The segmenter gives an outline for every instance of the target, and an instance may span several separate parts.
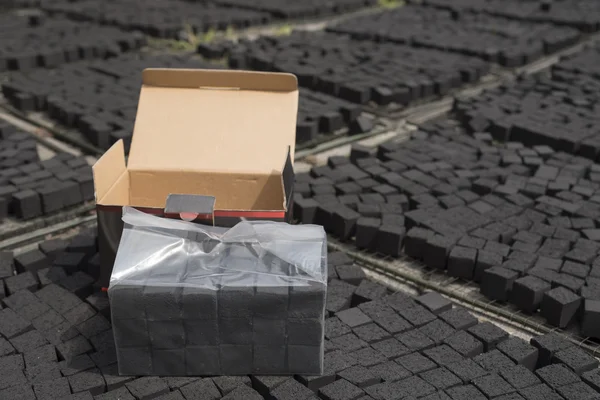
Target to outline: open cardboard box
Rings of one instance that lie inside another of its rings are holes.
[[[215,200],[212,223],[218,226],[233,226],[241,219],[263,219],[289,222],[291,218],[293,180],[293,160],[298,102],[297,78],[291,74],[212,70],[146,69],[144,73],[129,157],[126,165],[123,141],[117,141],[93,166],[98,223],[101,270],[99,284],[107,288],[123,226],[121,219],[122,207],[128,205],[153,214],[164,215],[167,197],[173,194],[200,195],[197,206],[202,210],[202,196],[213,196]],[[184,210],[198,215],[198,210]],[[170,213],[169,218],[182,216]]]

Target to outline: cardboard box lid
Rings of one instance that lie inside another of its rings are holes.
[[[125,205],[164,208],[168,194],[195,194],[215,196],[217,209],[244,210],[286,210],[286,177],[291,169],[295,140],[298,93],[296,76],[289,74],[211,70],[146,69],[143,73],[143,80],[128,163],[125,167],[123,146],[117,142],[94,166],[97,203],[101,205]]]
[[[271,174],[277,171],[282,172],[288,147],[294,150],[298,100],[297,81],[295,75],[240,71],[206,70],[148,69],[143,72],[143,84],[140,95],[128,165],[130,171],[175,170],[230,173],[245,173]]]

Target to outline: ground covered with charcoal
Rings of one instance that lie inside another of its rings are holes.
[[[332,156],[326,165],[313,168],[309,173],[297,175],[295,207],[295,215],[301,222],[321,224],[338,239],[352,242],[360,249],[394,257],[404,254],[421,261],[428,267],[480,285],[482,294],[497,302],[510,302],[526,313],[540,313],[551,325],[563,328],[580,322],[583,337],[599,337],[600,265],[600,174],[600,166],[585,158],[556,151],[545,145],[527,147],[515,141],[497,145],[489,133],[466,134],[458,122],[450,119],[425,124],[407,140],[393,139],[372,149],[355,144],[349,157]]]
[[[600,57],[600,47],[594,43],[584,50],[563,59],[552,67],[549,73],[523,79],[515,83],[503,85],[470,99],[456,99],[454,106],[454,114],[469,132],[490,132],[497,141],[517,141],[529,145],[548,145],[554,149],[582,156],[596,161],[600,152],[600,136],[598,132],[598,91],[600,81],[596,66]]]
[[[4,122],[0,122],[0,222],[9,217],[27,220],[37,217],[54,214],[59,212],[90,201],[94,199],[94,187],[91,167],[84,157],[78,157],[66,152],[59,152],[49,159],[41,160],[38,149],[38,142],[32,134],[19,131],[18,127]]]
[[[325,326],[325,373],[321,376],[229,376],[195,377],[154,376],[150,377],[122,376],[118,374],[108,298],[93,285],[99,270],[96,229],[87,229],[70,239],[51,239],[40,243],[36,249],[16,255],[6,252],[0,253],[0,274],[3,283],[0,306],[0,398],[7,399],[245,399],[297,400],[302,399],[344,400],[431,399],[562,399],[566,400],[595,399],[600,395],[600,372],[596,359],[556,333],[533,338],[530,342],[514,337],[490,322],[481,322],[464,309],[433,292],[414,297],[398,292],[393,293],[384,286],[366,278],[364,271],[343,253],[328,253],[328,287]]]

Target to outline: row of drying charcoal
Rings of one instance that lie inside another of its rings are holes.
[[[529,145],[540,144],[547,145],[557,150],[580,155],[593,160],[597,159],[600,152],[600,136],[598,132],[598,119],[600,80],[596,67],[600,57],[600,46],[593,45],[580,52],[566,58],[552,67],[550,76],[529,77],[512,84],[507,84],[495,89],[488,90],[471,99],[456,99],[454,106],[454,114],[470,132],[490,132],[497,141],[518,141]]]
[[[66,19],[59,19],[47,18],[43,15],[38,13],[22,16],[10,13],[0,16],[0,72],[9,71],[27,71],[41,67],[48,68],[81,60],[102,59],[118,55],[123,52],[137,49],[145,45],[145,38],[139,34],[125,32],[113,27],[102,27],[87,23],[73,22]]]
[[[209,2],[188,2],[176,0],[160,0],[149,2],[134,0],[113,0],[107,1],[86,0],[77,2],[61,1],[45,2],[40,6],[45,12],[63,14],[70,18],[78,20],[87,20],[97,23],[117,26],[123,29],[141,31],[149,35],[161,38],[176,39],[180,38],[182,33],[202,34],[211,30],[225,30],[229,28],[243,28],[254,25],[260,25],[268,23],[271,19],[270,14],[244,9],[218,6]]]
[[[573,27],[587,33],[596,32],[600,27],[600,5],[594,0],[555,1],[549,0],[521,1],[489,0],[484,1],[470,0],[422,0],[417,4],[459,12],[470,11],[468,12],[482,13],[514,19],[538,22],[545,22],[560,25]]]
[[[9,216],[14,216],[21,219],[28,219],[54,213],[60,210],[81,204],[94,199],[94,188],[91,168],[84,157],[77,157],[65,152],[56,154],[53,158],[41,161],[39,156],[37,146],[37,142],[31,134],[19,132],[15,126],[5,123],[0,123],[0,221]]]
[[[326,166],[314,167],[310,174],[297,175],[295,207],[300,221],[319,223],[342,240],[353,239],[357,247],[396,257],[403,252],[422,261],[428,266],[469,281],[481,282],[481,291],[491,299],[512,302],[527,313],[535,312],[540,308],[548,322],[561,328],[579,319],[581,309],[584,336],[600,337],[600,270],[596,266],[600,260],[600,166],[586,159],[555,151],[547,146],[526,147],[513,141],[501,146],[493,144],[491,134],[466,135],[456,121],[444,120],[424,125],[406,142],[391,141],[381,144],[376,151],[355,144],[350,157],[331,157]]]
[[[117,58],[101,62],[91,62],[68,65],[52,70],[40,70],[27,74],[14,74],[8,82],[3,83],[2,90],[5,97],[13,106],[22,111],[45,111],[53,119],[66,126],[79,130],[87,140],[100,149],[107,149],[120,138],[125,141],[126,147],[130,145],[142,77],[142,71],[146,68],[206,68],[206,64],[196,59],[184,56],[156,56],[128,54]]]
[[[279,19],[297,19],[321,17],[355,11],[368,6],[373,6],[377,4],[377,0],[338,0],[326,2],[318,0],[309,0],[300,2],[293,0],[216,0],[217,4],[230,7],[235,7],[245,9],[250,9],[268,13]]]
[[[518,67],[536,60],[546,54],[550,54],[575,43],[580,39],[581,34],[577,29],[548,24],[520,21],[483,14],[475,14],[468,12],[449,11],[417,6],[408,6],[389,11],[362,16],[344,21],[327,29],[330,31],[350,34],[356,38],[385,42],[389,41],[462,54],[469,54],[506,67]]]
[[[394,400],[419,398],[452,400],[502,398],[533,400],[543,399],[572,400],[597,398],[600,388],[600,372],[597,360],[571,342],[553,334],[533,338],[530,342],[514,337],[490,322],[480,322],[468,312],[433,291],[414,298],[401,292],[391,293],[386,287],[367,279],[364,271],[343,253],[330,253],[328,257],[328,290],[326,307],[324,373],[320,376],[281,376],[141,377],[119,375],[108,300],[105,293],[91,293],[90,279],[98,272],[95,231],[84,231],[72,240],[51,239],[39,244],[39,249],[16,255],[1,253],[0,265],[7,292],[1,303],[0,324],[0,399],[139,399],[154,398],[167,399],[288,400],[309,399],[336,400],[359,399]],[[24,283],[34,277],[34,283]],[[22,277],[23,283],[14,285]],[[86,283],[79,277],[87,276]]]
[[[68,65],[52,70],[40,70],[26,74],[14,74],[9,81],[2,84],[2,91],[6,99],[15,107],[21,111],[44,111],[53,119],[66,126],[79,130],[89,142],[101,149],[107,149],[119,139],[124,139],[127,149],[130,144],[141,83],[141,73],[144,68],[155,67],[180,68],[219,68],[215,65],[210,65],[193,57],[168,55],[154,56],[129,54],[106,61],[83,63]],[[370,122],[361,117],[361,108],[354,104],[318,93],[302,89],[297,127],[298,144],[317,140],[324,134],[336,133],[341,129],[347,127],[350,133],[362,133],[370,130],[372,126]]]
[[[354,40],[348,36],[322,32],[294,32],[290,36],[276,37],[263,37],[253,41],[242,41],[236,44],[225,42],[199,46],[199,53],[208,58],[220,58],[227,56],[230,67],[238,69],[249,69],[267,71],[284,71],[296,74],[300,85],[358,104],[373,103],[377,105],[405,105],[418,100],[446,94],[451,90],[464,84],[476,82],[489,71],[489,65],[481,60],[464,55],[444,53],[436,50],[420,49],[396,44]]]

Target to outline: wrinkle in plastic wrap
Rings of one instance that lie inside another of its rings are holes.
[[[244,221],[229,229],[202,225],[152,216],[129,207],[123,207],[123,220],[125,225],[110,282],[109,294],[120,373],[142,375],[289,374],[321,374],[323,367],[323,333],[327,270],[326,234],[321,226],[307,225],[294,226],[283,223],[263,221]]]

